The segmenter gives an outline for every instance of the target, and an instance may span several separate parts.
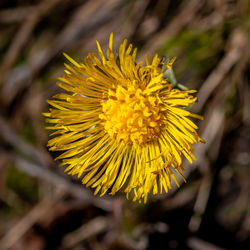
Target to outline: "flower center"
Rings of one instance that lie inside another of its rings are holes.
[[[149,93],[137,86],[132,85],[128,87],[119,86],[115,89],[110,89],[108,93],[108,98],[102,102],[102,109],[103,113],[98,116],[102,120],[102,124],[104,128],[111,137],[129,144],[135,144],[140,145],[151,141],[160,131],[160,129],[163,124],[162,120],[161,105],[160,107],[161,100],[156,93]]]

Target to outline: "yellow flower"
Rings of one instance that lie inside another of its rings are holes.
[[[98,42],[97,43],[100,60],[93,53],[89,53],[82,63],[78,63],[71,58],[65,55],[72,65],[66,65],[65,75],[59,78],[58,85],[67,92],[54,95],[54,100],[47,100],[52,107],[49,113],[43,114],[47,117],[46,122],[54,125],[45,128],[56,131],[51,134],[53,138],[49,140],[48,146],[51,151],[64,151],[57,159],[62,159],[61,165],[67,165],[66,171],[70,174],[75,175],[82,179],[82,183],[95,189],[95,195],[99,192],[101,196],[108,192],[113,195],[123,187],[128,199],[130,193],[133,197],[133,201],[137,200],[146,202],[149,193],[158,194],[171,189],[171,179],[179,186],[175,173],[180,174],[183,169],[182,164],[182,154],[191,162],[196,157],[192,154],[193,144],[199,141],[204,142],[197,134],[197,127],[188,117],[201,119],[203,118],[182,108],[190,106],[198,99],[190,94],[197,92],[195,90],[183,91],[173,89],[171,83],[163,77],[165,70],[171,68],[174,58],[167,64],[163,64],[156,53],[151,63],[146,55],[146,66],[135,63],[137,50],[133,48],[131,43],[127,48],[127,39],[120,46],[118,56],[112,50],[113,34],[111,33],[106,58]]]

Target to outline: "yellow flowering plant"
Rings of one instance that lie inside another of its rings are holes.
[[[47,123],[52,124],[45,129],[55,131],[50,135],[54,138],[49,140],[48,146],[51,151],[63,151],[61,155],[55,159],[61,159],[61,166],[66,166],[67,173],[82,178],[82,183],[95,189],[95,195],[99,192],[102,197],[107,192],[113,195],[121,189],[127,194],[127,199],[131,195],[134,201],[138,200],[146,202],[149,193],[156,194],[166,192],[170,189],[172,180],[179,186],[175,173],[181,175],[183,154],[191,164],[195,157],[192,153],[194,144],[198,142],[204,142],[197,133],[197,127],[188,117],[203,119],[198,115],[192,113],[182,108],[190,106],[198,99],[193,96],[195,90],[182,91],[173,87],[169,80],[163,76],[165,71],[171,68],[174,61],[174,58],[167,63],[162,62],[157,53],[151,62],[146,54],[144,67],[141,63],[136,63],[136,57],[137,49],[131,45],[127,46],[127,39],[120,45],[117,57],[113,50],[113,36],[111,32],[108,49],[105,56],[97,40],[97,46],[100,60],[91,52],[80,64],[65,54],[71,65],[66,64],[65,76],[59,78],[58,84],[65,92],[56,95],[48,102],[52,107],[48,113],[44,113]]]

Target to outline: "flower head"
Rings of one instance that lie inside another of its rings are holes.
[[[52,134],[53,138],[48,141],[48,148],[53,151],[64,151],[57,159],[62,159],[61,165],[67,165],[66,171],[70,174],[75,175],[82,179],[82,183],[95,189],[95,194],[99,192],[101,196],[108,192],[113,195],[122,188],[127,195],[132,194],[134,200],[146,200],[150,191],[154,194],[166,192],[170,189],[172,180],[179,185],[174,173],[181,174],[182,168],[182,154],[191,162],[196,157],[192,154],[193,144],[203,140],[196,134],[197,127],[188,117],[201,119],[203,118],[182,108],[193,105],[197,98],[192,95],[196,90],[182,91],[173,88],[171,84],[164,76],[164,71],[172,67],[174,59],[167,63],[162,63],[159,57],[155,55],[151,63],[146,55],[146,66],[136,63],[136,47],[134,50],[131,44],[127,47],[127,39],[120,46],[117,57],[112,48],[113,36],[111,32],[106,58],[98,42],[97,43],[100,60],[93,53],[89,53],[82,64],[65,55],[72,65],[66,65],[65,74],[57,84],[67,92],[54,95],[54,100],[47,100],[52,107],[49,113],[45,113],[47,123],[54,124],[46,129],[55,130]]]

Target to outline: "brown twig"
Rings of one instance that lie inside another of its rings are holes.
[[[8,24],[22,21],[22,20],[26,19],[28,14],[33,12],[36,7],[34,6],[28,6],[24,7],[18,7],[14,9],[5,9],[0,11],[0,23]]]
[[[112,223],[112,222],[109,218],[105,217],[96,217],[86,224],[82,225],[79,229],[68,234],[64,237],[62,245],[67,248],[71,249],[78,244],[91,237],[100,233],[107,231],[110,227]]]
[[[187,243],[190,248],[190,249],[195,250],[224,250],[226,249],[217,246],[211,243],[198,238],[192,237],[188,239]]]
[[[27,157],[31,159],[35,162],[42,164],[46,164],[45,159],[44,161],[44,156],[41,152],[36,149],[31,145],[26,142],[20,137],[16,134],[16,132],[12,129],[11,128],[5,120],[4,118],[0,117],[0,136],[3,140],[9,144],[19,152]]]
[[[240,59],[240,58],[243,52],[244,54],[244,49],[247,44],[247,41],[245,33],[238,29],[233,32],[231,37],[228,43],[229,50],[226,54],[222,59],[215,70],[212,72],[203,84],[199,91],[198,96],[199,102],[194,106],[194,110],[199,111],[200,111],[208,99],[215,89],[222,81],[225,76],[236,62]]]
[[[197,0],[193,0],[191,1],[185,1],[180,7],[180,9],[172,20],[165,28],[150,39],[148,40],[143,49],[145,51],[150,55],[152,55],[156,52],[158,52],[162,45],[172,37],[176,34],[191,21],[202,5],[203,1]]]
[[[27,42],[30,37],[35,26],[42,17],[44,15],[51,9],[60,1],[58,0],[45,0],[47,1],[42,1],[42,3],[32,9],[26,17],[25,20],[15,36],[9,48],[4,57],[0,72],[0,84],[5,78],[6,73],[7,73],[15,61],[18,55],[23,47]]]
[[[112,203],[111,200],[108,200],[94,196],[91,192],[87,190],[82,187],[72,183],[69,180],[62,177],[48,169],[42,166],[28,161],[16,155],[12,155],[12,158],[16,166],[22,171],[30,175],[31,176],[42,180],[53,185],[58,188],[62,189],[66,193],[70,194],[74,197],[81,200],[84,200],[86,205],[92,204],[105,210],[110,211],[112,207]]]
[[[48,205],[47,200],[42,200],[28,213],[14,226],[8,231],[0,241],[0,248],[3,250],[7,250],[11,248],[34,224],[42,215],[48,211],[44,208]]]

